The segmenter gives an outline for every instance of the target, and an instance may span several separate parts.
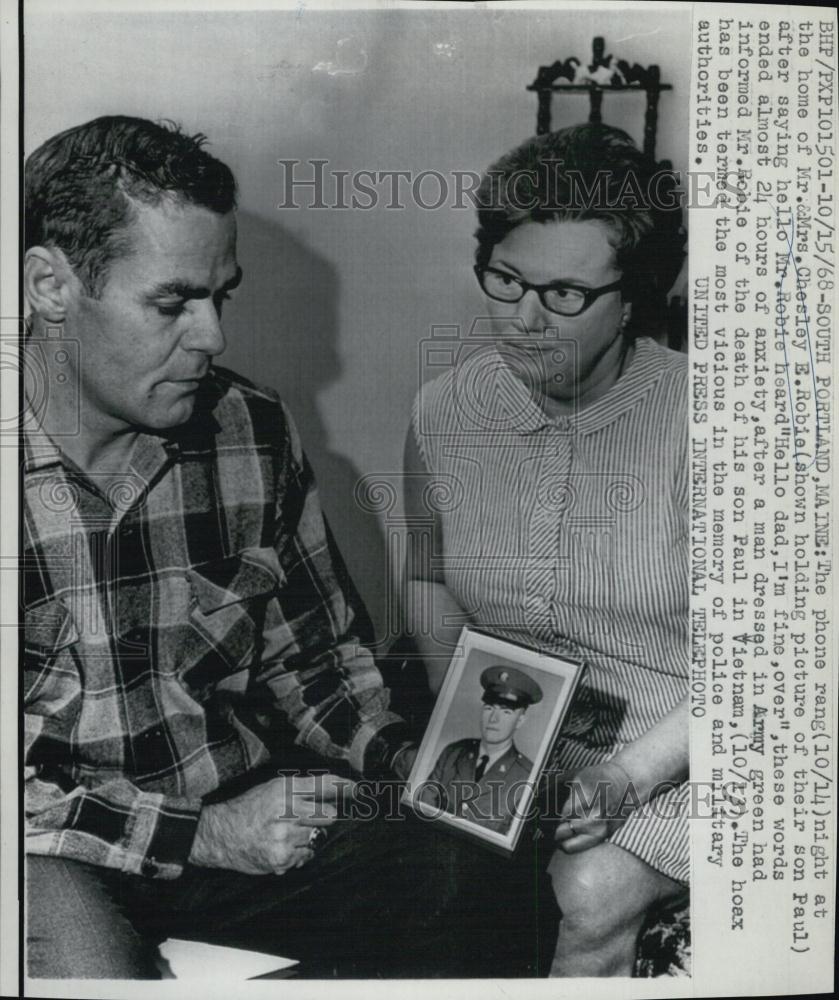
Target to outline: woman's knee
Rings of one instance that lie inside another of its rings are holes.
[[[643,862],[621,849],[607,843],[585,851],[570,855],[557,850],[551,859],[548,870],[566,931],[575,929],[595,939],[639,926],[648,908],[657,897],[657,873]]]
[[[554,853],[548,868],[564,929],[576,927],[585,928],[594,936],[598,936],[603,929],[601,925],[609,920],[610,910],[608,904],[607,889],[593,862],[594,849],[578,854],[567,854],[558,850]]]

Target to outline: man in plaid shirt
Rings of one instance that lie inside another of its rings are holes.
[[[258,947],[304,959],[307,974],[379,975],[398,959],[401,974],[420,974],[410,955],[435,954],[434,972],[442,974],[449,932],[443,919],[464,852],[426,831],[336,819],[351,776],[405,776],[415,752],[359,631],[363,614],[321,514],[312,475],[290,416],[276,395],[210,363],[226,346],[220,322],[223,303],[240,279],[235,246],[235,182],[229,169],[202,149],[203,138],[134,118],[107,116],[47,140],[27,161],[25,290],[32,313],[25,351],[29,371],[43,372],[45,392],[31,391],[24,420],[25,787],[30,976],[127,978],[155,976],[154,944],[167,935]],[[332,774],[276,776],[301,762]]]

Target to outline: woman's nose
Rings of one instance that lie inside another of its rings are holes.
[[[519,313],[529,333],[537,332],[541,333],[550,328],[556,329],[557,324],[552,320],[553,315],[544,308],[537,292],[529,288],[518,304]]]

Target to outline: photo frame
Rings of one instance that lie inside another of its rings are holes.
[[[476,629],[463,628],[401,799],[424,819],[438,822],[508,857],[514,853],[532,807],[542,770],[571,704],[585,666],[581,661],[527,647]]]

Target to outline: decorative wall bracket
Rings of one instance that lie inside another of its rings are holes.
[[[555,92],[588,93],[590,102],[589,122],[602,123],[602,102],[604,93],[620,91],[642,91],[647,95],[643,150],[651,159],[655,159],[659,93],[673,89],[672,85],[660,82],[660,68],[656,64],[645,68],[636,63],[631,66],[624,60],[616,59],[611,53],[606,56],[604,39],[599,36],[592,40],[592,61],[584,67],[576,57],[556,61],[551,66],[540,66],[535,81],[526,88],[538,94],[537,135],[545,134],[551,130],[551,115],[552,97]]]

